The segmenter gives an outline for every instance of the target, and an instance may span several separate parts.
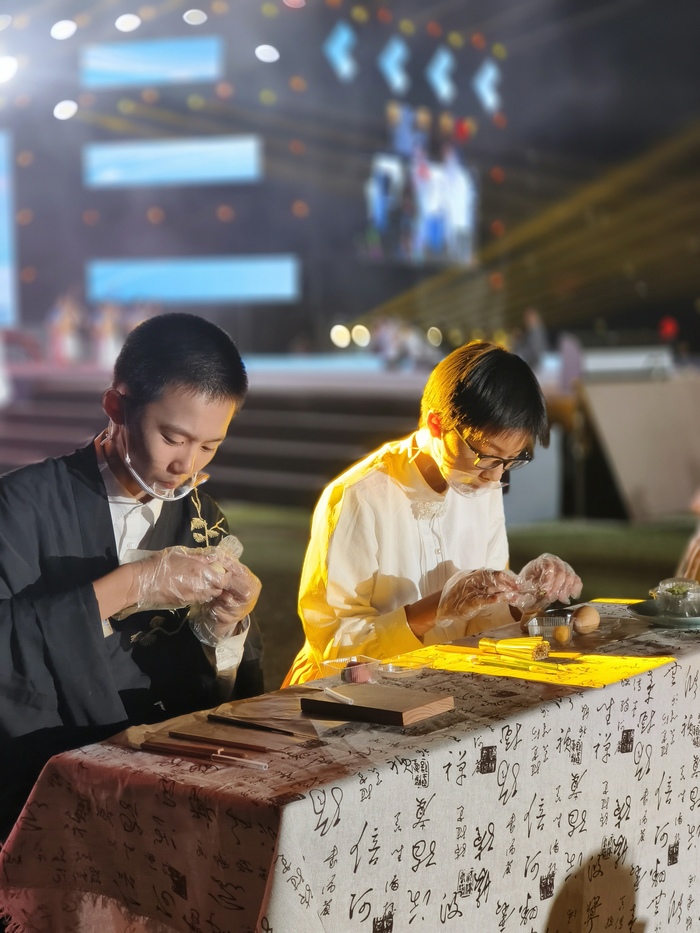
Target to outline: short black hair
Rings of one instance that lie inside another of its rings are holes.
[[[497,435],[513,431],[524,431],[544,446],[549,443],[549,427],[545,401],[537,379],[528,364],[519,357],[492,343],[476,341],[454,350],[438,364],[429,376],[421,401],[421,425],[425,425],[428,412],[432,410],[440,414],[446,429],[465,428],[478,435]]]
[[[246,370],[234,342],[226,332],[216,325],[196,315],[185,313],[166,313],[151,318],[137,326],[127,337],[114,366],[114,386],[124,384],[132,404],[139,408],[159,399],[168,387],[181,387],[212,400],[232,400],[239,407],[244,401],[248,385]]]

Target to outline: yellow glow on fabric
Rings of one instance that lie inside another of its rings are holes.
[[[637,675],[675,661],[673,656],[647,657],[579,654],[575,652],[551,652],[547,661],[535,662],[480,651],[475,648],[452,645],[426,647],[403,657],[420,660],[436,669],[493,676],[514,677],[548,684],[599,688]],[[400,663],[401,658],[391,658],[393,662]]]

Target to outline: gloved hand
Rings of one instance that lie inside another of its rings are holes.
[[[220,596],[228,584],[230,572],[217,566],[215,554],[204,553],[204,549],[176,546],[153,552],[144,557],[142,551],[134,562],[133,604],[137,610],[180,608],[197,603],[206,603]]]
[[[224,638],[238,631],[238,623],[250,613],[256,604],[261,588],[261,582],[250,569],[238,561],[243,549],[241,543],[233,535],[228,535],[217,546],[202,549],[204,553],[214,557],[214,567],[225,571],[225,583],[221,593],[214,598],[202,604],[191,606],[189,614],[190,625],[201,642],[214,646]]]
[[[556,601],[567,603],[580,595],[582,588],[582,581],[569,564],[554,555],[545,553],[526,564],[517,577],[523,597],[516,605],[530,613],[538,611]]]
[[[448,619],[463,622],[467,621],[485,606],[498,602],[517,603],[522,597],[517,577],[510,570],[498,571],[483,568],[470,571],[458,571],[446,583],[441,595],[436,615],[437,625]]]

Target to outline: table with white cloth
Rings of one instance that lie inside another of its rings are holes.
[[[331,728],[321,739],[266,755],[269,771],[155,755],[104,744],[58,755],[47,764],[0,857],[0,908],[11,916],[9,930],[27,933],[310,933],[476,931],[508,933],[700,930],[700,633],[633,625],[622,639],[599,650],[618,654],[674,655],[676,661],[598,690],[552,685],[427,668],[402,683],[412,688],[452,694],[456,709],[407,728],[350,723]]]

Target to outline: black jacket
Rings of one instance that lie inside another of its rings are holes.
[[[39,771],[52,754],[107,737],[130,724],[158,721],[216,704],[215,672],[185,620],[186,610],[138,613],[114,625],[114,633],[105,639],[92,583],[118,566],[118,558],[107,497],[92,444],[68,456],[25,467],[0,478],[0,840],[6,834]],[[196,492],[178,501],[164,504],[148,547],[153,550],[180,544],[192,547],[201,543],[201,521],[226,533],[225,519],[213,499]],[[262,692],[260,633],[251,628],[236,682],[236,698]]]

